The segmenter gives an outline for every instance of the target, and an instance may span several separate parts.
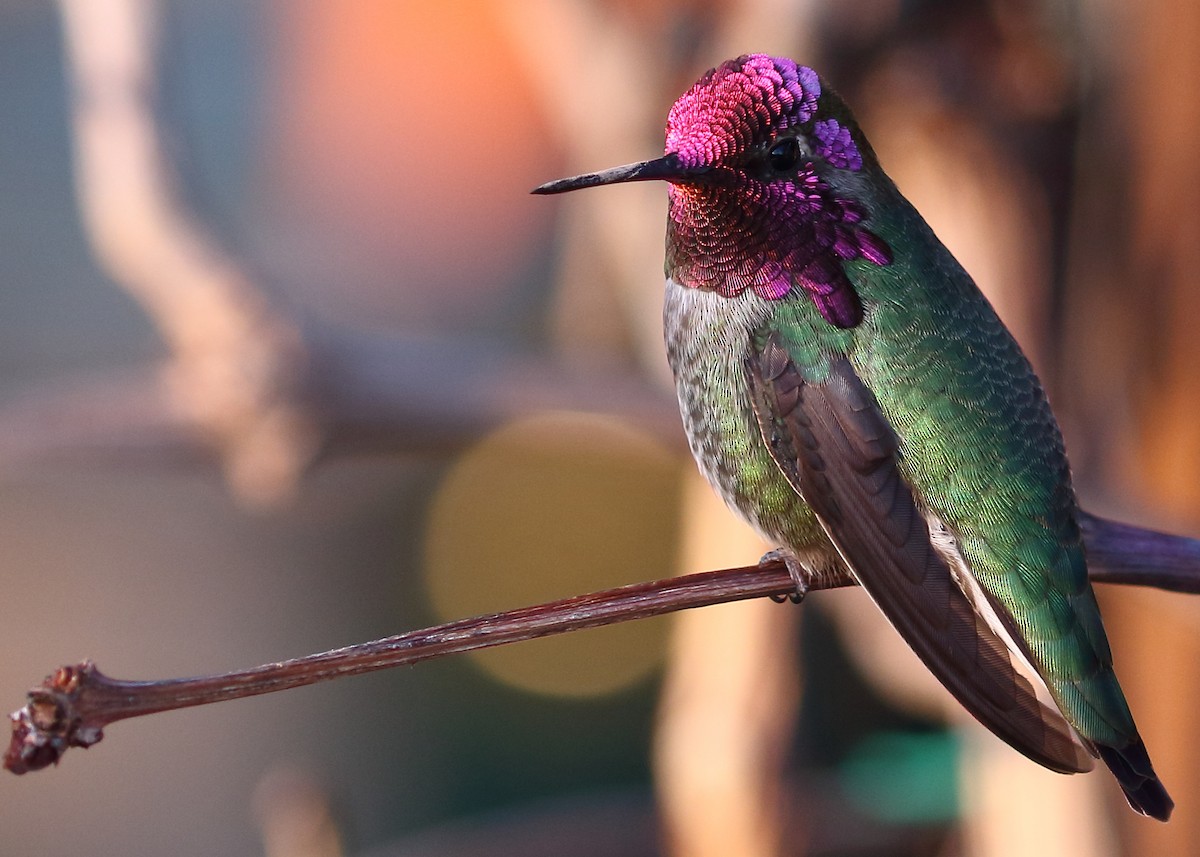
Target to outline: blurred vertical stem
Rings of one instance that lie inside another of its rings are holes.
[[[317,431],[299,393],[306,354],[296,325],[272,306],[241,262],[223,249],[189,206],[176,167],[169,154],[159,107],[160,5],[152,0],[60,0],[71,100],[77,195],[86,233],[100,266],[146,311],[168,347],[171,358],[163,374],[163,394],[217,453],[236,495],[253,504],[268,502],[291,490],[301,469],[315,453]]]

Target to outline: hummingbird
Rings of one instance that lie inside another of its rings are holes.
[[[807,577],[849,573],[949,692],[989,730],[1035,762],[1062,774],[1089,771],[1097,757],[1111,770],[1133,810],[1165,822],[1174,804],[1157,777],[1113,669],[1112,655],[1089,577],[1077,501],[1059,427],[1030,362],[974,282],[889,178],[843,100],[811,69],[785,58],[753,53],[728,61],[705,73],[670,109],[662,157],[544,184],[533,193],[549,194],[624,182],[659,180],[668,183],[664,318],[666,348],[690,448],[703,475],[731,508],[778,548],[763,559],[784,559],[803,597]]]

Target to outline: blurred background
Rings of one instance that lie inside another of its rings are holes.
[[[986,291],[1037,364],[1063,423],[1082,499],[1094,512],[1200,533],[1199,211],[1200,7],[1186,0],[802,0],[627,2],[623,0],[258,0],[0,0],[0,545],[6,583],[0,605],[0,689],[10,711],[45,672],[88,656],[117,678],[165,678],[246,667],[457,618],[678,573],[752,563],[764,549],[715,503],[683,450],[659,335],[664,189],[636,185],[553,200],[527,195],[541,181],[656,155],[668,106],[705,69],[741,52],[778,52],[815,66],[848,100],[891,174]],[[245,855],[780,855],[1191,854],[1200,833],[1196,604],[1180,595],[1112,588],[1100,592],[1123,683],[1178,812],[1167,827],[1133,816],[1107,775],[1068,778],[1045,773],[963,720],[858,592],[824,593],[799,608],[757,602],[713,608],[259,698],[116,724],[92,752],[73,751],[56,771],[0,779],[0,854]]]

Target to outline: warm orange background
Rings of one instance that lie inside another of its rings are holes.
[[[661,188],[625,188],[558,202],[527,195],[542,180],[655,155],[670,101],[704,69],[741,50],[785,51],[824,70],[851,104],[889,171],[992,299],[1039,367],[1062,421],[1083,501],[1096,511],[1200,534],[1200,265],[1198,11],[1189,0],[1137,4],[1026,2],[564,2],[316,0],[239,3],[168,3],[162,84],[180,163],[198,211],[262,279],[264,293],[313,325],[457,343],[485,340],[566,363],[629,370],[661,385],[664,367],[657,337],[663,203]],[[1132,817],[1104,777],[1044,780],[1004,756],[936,753],[974,743],[919,683],[872,646],[900,644],[879,631],[863,598],[823,607],[813,629],[751,611],[668,635],[673,623],[647,623],[237,703],[117,724],[91,752],[73,751],[58,770],[0,781],[0,854],[293,854],[287,804],[311,786],[330,798],[340,844],[316,853],[681,854],[818,854],[852,843],[863,854],[974,854],[1189,855],[1200,835],[1200,762],[1193,737],[1200,627],[1188,597],[1114,589],[1101,593],[1121,676],[1177,812],[1166,828]],[[734,561],[753,562],[757,546],[704,503],[677,444],[632,421],[532,412],[453,455],[342,454],[318,463],[289,498],[250,510],[210,467],[152,456],[116,466],[88,451],[0,463],[0,553],[5,557],[0,617],[0,708],[13,709],[46,670],[90,656],[119,678],[169,677],[249,666],[464,616]],[[0,2],[0,294],[0,410],[24,393],[116,377],[163,355],[159,333],[95,261],[77,214],[59,24],[53,3]],[[1027,810],[956,812],[954,801],[901,823],[845,796],[846,760],[901,732],[928,739],[927,770],[959,779],[965,807],[1023,798]],[[659,729],[727,729],[731,739],[653,737]],[[673,716],[675,707],[714,715],[715,726]],[[668,705],[658,710],[668,653]],[[696,775],[671,748],[702,761]]]

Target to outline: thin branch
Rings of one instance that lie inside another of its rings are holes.
[[[1097,582],[1146,586],[1181,593],[1198,593],[1197,577],[1200,566],[1200,540],[1172,535],[1110,520],[1079,510],[1079,521],[1087,551],[1091,581]]]
[[[79,435],[48,433],[64,446],[105,438],[113,449],[201,447],[218,456],[235,488],[251,499],[267,499],[287,489],[321,447],[368,439],[393,444],[402,427],[408,444],[460,442],[517,413],[536,407],[631,408],[661,426],[672,409],[631,379],[600,385],[510,353],[503,358],[440,343],[380,343],[303,329],[297,320],[273,305],[239,260],[224,250],[188,206],[162,139],[156,101],[156,4],[148,0],[60,0],[72,80],[80,202],[94,247],[113,277],[142,303],[173,353],[150,392],[127,385],[116,409],[104,395],[73,394],[26,409],[27,429],[14,445],[28,454],[46,441],[38,426],[87,426]],[[466,651],[739,599],[789,593],[794,586],[782,564],[771,564],[671,579],[448,624],[313,656],[211,677],[135,683],[107,678],[90,662],[61,668],[30,693],[30,703],[13,715],[14,733],[4,766],[17,774],[55,764],[69,746],[91,746],[109,723],[145,714],[266,693]],[[1084,516],[1083,524],[1097,579],[1192,592],[1200,590],[1200,543],[1176,538],[1168,550],[1158,535]],[[849,585],[847,576],[809,580],[810,591]],[[55,419],[55,406],[81,408],[70,421]],[[671,414],[667,431],[678,438],[678,425]],[[140,424],[149,431],[129,435]]]
[[[206,677],[146,682],[118,681],[103,675],[91,661],[60,668],[30,693],[30,703],[11,715],[14,733],[3,766],[16,774],[34,770],[56,763],[69,746],[89,747],[101,740],[103,727],[115,721],[162,711],[248,697],[493,646],[658,615],[682,609],[768,595],[786,595],[795,588],[783,563],[698,574],[580,596],[542,605],[458,621],[358,645],[242,671]],[[813,581],[812,589],[844,584],[844,580]]]
[[[70,746],[89,747],[102,739],[104,727],[117,721],[158,712],[253,696],[469,651],[704,606],[764,596],[785,597],[796,590],[785,564],[773,561],[762,565],[723,570],[634,585],[516,610],[466,619],[310,656],[208,677],[133,682],[111,679],[100,672],[91,661],[62,667],[29,693],[29,704],[10,715],[14,729],[3,767],[19,774],[56,764]],[[1113,583],[1160,586],[1177,591],[1200,592],[1200,541],[1159,534],[1085,515],[1085,527],[1106,542],[1105,554],[1114,567],[1096,570],[1095,579]],[[810,575],[806,581],[809,592],[855,584],[848,575]],[[1165,577],[1163,567],[1175,569]]]

